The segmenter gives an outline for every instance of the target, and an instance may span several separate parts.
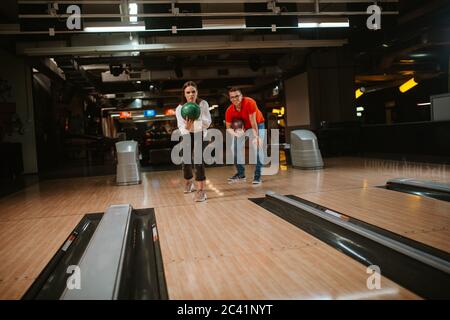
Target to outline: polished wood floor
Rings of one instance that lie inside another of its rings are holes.
[[[107,176],[46,181],[0,199],[0,299],[19,299],[45,266],[73,228],[86,213],[103,212],[112,204],[130,203],[135,208],[155,208],[169,295],[170,299],[418,299],[415,295],[386,278],[382,278],[382,290],[368,290],[366,284],[368,276],[365,266],[353,260],[249,201],[249,197],[262,197],[268,190],[283,194],[294,194],[354,217],[446,251],[450,253],[450,203],[378,188],[390,178],[403,177],[450,182],[450,170],[449,166],[406,163],[371,159],[337,158],[325,160],[326,169],[318,171],[306,171],[283,167],[277,175],[264,177],[263,185],[254,186],[249,182],[229,185],[225,179],[235,172],[232,166],[207,169],[207,203],[194,203],[191,194],[183,195],[181,171],[145,172],[142,185],[120,187],[115,185],[113,176]],[[252,169],[249,165],[246,176],[251,177]]]

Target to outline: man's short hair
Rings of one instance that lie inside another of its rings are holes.
[[[241,89],[237,87],[232,87],[230,88],[229,88],[228,92],[232,92],[239,91],[241,93],[242,93]]]

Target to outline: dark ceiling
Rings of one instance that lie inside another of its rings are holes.
[[[175,35],[170,31],[111,34],[59,33],[66,30],[65,19],[50,17],[27,18],[23,15],[34,14],[48,15],[49,3],[25,4],[10,0],[1,0],[0,11],[4,30],[16,26],[19,30],[9,33],[5,31],[0,34],[0,42],[3,48],[17,54],[22,54],[16,47],[66,47],[68,52],[63,55],[45,54],[27,58],[36,69],[84,93],[97,95],[112,93],[123,94],[135,92],[156,96],[176,97],[183,81],[190,79],[200,81],[205,94],[214,95],[226,86],[239,84],[255,90],[299,72],[305,69],[309,53],[320,48],[306,47],[289,47],[289,42],[295,40],[326,40],[349,39],[346,47],[354,56],[356,85],[375,88],[394,85],[412,75],[425,78],[439,77],[449,72],[440,68],[442,60],[448,59],[450,41],[449,0],[424,0],[378,1],[384,12],[400,12],[382,16],[382,30],[370,32],[366,27],[367,15],[348,13],[353,12],[364,12],[370,3],[363,1],[319,1],[319,7],[315,8],[315,1],[292,1],[288,3],[267,1],[263,3],[213,3],[209,1],[175,4],[182,16],[171,17],[171,3],[141,5],[139,14],[164,16],[139,17],[148,29],[170,29],[175,24],[179,30]],[[178,45],[216,41],[235,43],[254,41],[268,42],[275,39],[286,43],[286,47],[225,50],[214,50],[207,46],[184,52],[167,49],[163,52],[141,51],[135,52],[88,54],[70,54],[70,50],[75,47],[119,45],[132,42],[141,45],[163,43]],[[326,12],[341,13],[349,18],[351,28],[337,29],[297,29],[297,16],[289,14],[313,12],[317,9],[325,16],[338,16]],[[219,13],[245,12],[248,16],[239,17],[245,20],[247,28],[240,30],[183,30],[183,28],[202,28],[202,19],[210,19]],[[83,24],[103,21],[120,21],[120,1],[108,1],[115,4],[81,4],[82,13],[95,15],[81,19]],[[105,76],[112,66],[121,67],[128,76],[124,81]],[[65,80],[61,80],[48,66],[47,59],[52,57],[64,75]],[[56,35],[49,36],[48,27],[55,28]],[[57,12],[65,12],[65,5],[60,5]],[[277,27],[276,33],[270,28],[274,23]],[[280,10],[281,14],[271,14],[275,10]],[[99,14],[110,15],[100,19]]]

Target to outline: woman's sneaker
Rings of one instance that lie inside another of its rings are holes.
[[[185,185],[184,192],[185,194],[190,193],[196,190],[195,189],[194,183],[195,182],[191,181],[189,183]]]
[[[206,200],[207,200],[207,198],[206,193],[202,190],[200,190],[196,192],[194,199],[197,202],[202,202]]]

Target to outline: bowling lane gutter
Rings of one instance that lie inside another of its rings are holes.
[[[150,208],[147,209],[133,209],[130,218],[127,235],[125,242],[125,255],[121,267],[121,274],[117,299],[154,299],[167,300],[168,296],[161,253],[154,209]],[[21,299],[26,300],[38,299],[53,300],[59,299],[66,288],[68,276],[67,268],[72,265],[78,265],[104,214],[98,213],[85,215]]]
[[[388,181],[385,186],[380,186],[380,188],[421,196],[431,198],[448,202],[450,202],[450,184],[442,184],[425,181],[421,181],[408,179],[393,179]]]
[[[90,241],[104,213],[93,213],[91,214],[86,214],[81,220],[61,246],[30,287],[22,297],[22,300],[43,299],[48,300],[59,299],[66,286],[67,276],[67,267],[71,265],[77,265]]]
[[[294,196],[283,196],[268,191],[265,198],[258,198],[250,200],[322,241],[357,261],[367,266],[379,266],[381,274],[422,297],[429,299],[450,299],[450,254],[375,226]]]

